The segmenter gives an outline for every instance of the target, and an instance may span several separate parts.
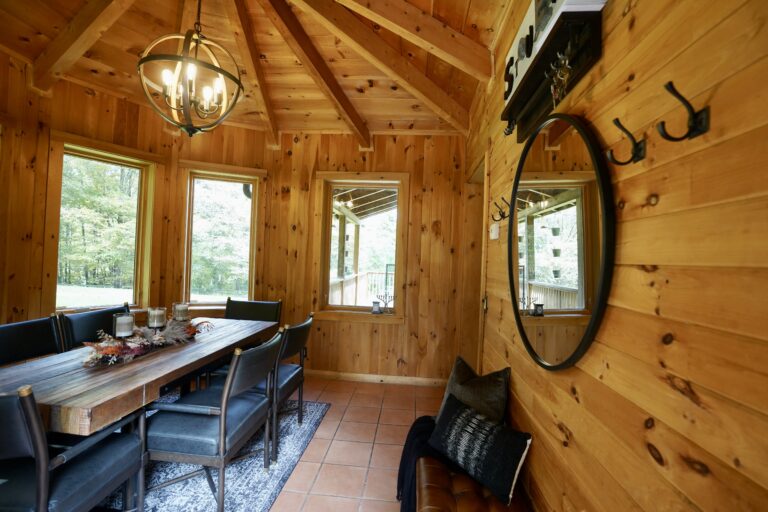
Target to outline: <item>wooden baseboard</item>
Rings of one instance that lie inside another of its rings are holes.
[[[447,379],[417,377],[368,374],[349,373],[309,369],[305,367],[305,373],[310,376],[320,377],[331,380],[343,380],[365,382],[412,385],[423,386],[431,386],[446,385]]]

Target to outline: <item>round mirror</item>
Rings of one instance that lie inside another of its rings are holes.
[[[508,265],[510,288],[518,329],[526,348],[535,361],[545,369],[554,370],[571,367],[585,352],[595,336],[604,311],[611,282],[614,257],[615,223],[611,184],[606,164],[596,138],[584,122],[573,116],[555,114],[548,117],[532,134],[526,142],[518,165],[513,187],[508,235]]]

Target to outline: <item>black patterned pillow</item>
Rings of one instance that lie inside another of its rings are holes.
[[[448,395],[452,394],[460,401],[484,415],[487,419],[496,423],[502,423],[506,412],[510,374],[510,367],[482,376],[478,375],[461,357],[457,357],[454,366],[447,384],[445,393],[438,417],[441,417]]]
[[[430,446],[441,452],[494,494],[503,504],[511,501],[514,487],[531,442],[531,434],[517,431],[491,421],[481,414],[461,402],[450,393],[429,441]]]

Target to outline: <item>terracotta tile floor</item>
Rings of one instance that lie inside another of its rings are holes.
[[[400,508],[396,498],[396,478],[403,444],[409,427],[416,416],[437,413],[445,388],[355,382],[338,380],[332,381],[308,377],[305,383],[305,397],[309,400],[325,401],[332,404],[321,424],[273,506],[271,511],[397,512]]]

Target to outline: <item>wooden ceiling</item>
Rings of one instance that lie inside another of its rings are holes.
[[[282,0],[202,0],[203,34],[230,50],[242,71],[246,93],[228,121],[276,135],[278,131],[355,132],[363,148],[373,133],[467,133],[468,113],[478,84],[487,82],[491,73],[491,52],[499,25],[508,12],[510,0],[293,0],[290,4]],[[1,20],[0,49],[33,65],[34,87],[46,91],[60,78],[145,104],[136,69],[139,54],[154,39],[164,34],[188,30],[194,21],[197,0],[0,0]]]

